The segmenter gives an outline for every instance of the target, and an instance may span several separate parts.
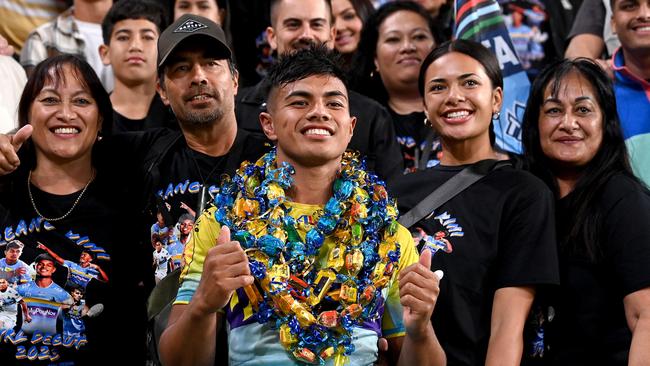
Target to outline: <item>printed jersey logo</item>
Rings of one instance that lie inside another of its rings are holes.
[[[64,236],[78,250],[79,257],[69,257],[71,252],[61,253],[60,238],[53,239],[49,236],[41,237],[39,241],[29,235],[38,233],[42,234],[56,229],[52,224],[41,218],[37,218],[30,221],[21,220],[14,226],[5,227],[0,238],[0,249],[6,257],[0,259],[0,348],[13,345],[15,349],[15,359],[20,360],[55,362],[62,361],[60,351],[65,348],[78,350],[87,344],[85,323],[86,319],[100,316],[105,306],[96,299],[91,303],[86,302],[86,290],[90,281],[109,282],[108,274],[103,269],[110,261],[110,256],[101,246],[94,243],[89,237],[70,230]],[[55,280],[54,273],[66,269],[67,278]],[[30,246],[30,254],[25,256],[22,250]]]
[[[198,31],[198,30],[208,28],[205,24],[193,19],[189,19],[183,23],[174,30],[173,33],[192,33]]]
[[[464,235],[463,228],[457,223],[457,219],[445,212],[436,216],[434,211],[424,219],[428,220],[432,218],[443,228],[441,230],[437,231],[432,235],[428,235],[422,227],[414,227],[412,230],[412,234],[415,244],[423,250],[427,249],[431,250],[432,254],[436,254],[440,250],[446,253],[451,253],[453,250],[453,246],[451,240],[454,237],[463,237]]]

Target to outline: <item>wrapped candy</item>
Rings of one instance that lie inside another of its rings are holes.
[[[293,356],[298,360],[307,363],[313,364],[316,360],[316,356],[312,351],[307,348],[300,348],[293,351]]]
[[[345,266],[349,274],[349,275],[356,276],[363,266],[364,259],[363,255],[359,249],[353,249],[346,254],[345,259]]]
[[[270,268],[270,269],[268,274],[271,279],[271,281],[287,281],[290,277],[290,271],[288,265],[285,263],[279,263],[274,265]]]
[[[280,343],[284,346],[282,347],[288,348],[290,347],[298,341],[296,337],[292,332],[290,328],[287,324],[284,324],[280,326],[279,330],[280,338]]]
[[[377,290],[375,286],[371,284],[369,284],[369,285],[365,287],[361,295],[360,299],[360,303],[363,305],[370,303],[374,298]]]
[[[359,317],[362,313],[363,309],[360,304],[352,304],[347,306],[344,310],[342,314],[344,315],[348,315],[351,319],[355,319]]]
[[[318,323],[326,327],[330,328],[335,327],[338,323],[338,312],[335,310],[329,310],[331,311],[326,311],[321,313],[318,318]]]
[[[275,205],[280,204],[280,203],[284,202],[285,193],[283,189],[276,183],[272,182],[267,187],[266,194],[270,204]]]
[[[340,294],[340,299],[349,303],[354,302],[356,302],[357,298],[357,288],[353,281],[348,281],[341,285]]]
[[[362,322],[377,320],[384,301],[380,291],[388,282],[399,262],[400,250],[397,235],[397,211],[394,201],[389,199],[383,182],[375,175],[364,171],[364,163],[356,153],[344,152],[339,175],[333,184],[333,195],[322,209],[299,217],[290,211],[296,208],[287,203],[285,191],[292,186],[294,170],[287,162],[278,163],[275,150],[253,163],[245,162],[233,177],[224,179],[215,199],[215,219],[222,225],[228,225],[233,231],[233,240],[239,241],[248,257],[250,270],[256,280],[255,284],[243,288],[255,313],[254,319],[279,331],[280,342],[298,363],[322,364],[328,359],[336,366],[341,366],[349,362],[348,355],[354,351],[352,336],[353,327]],[[326,254],[321,250],[324,243],[328,245]]]
[[[291,310],[302,327],[307,327],[317,322],[314,316],[305,305],[297,301],[294,301],[291,306]]]
[[[357,222],[351,225],[351,234],[352,236],[351,245],[356,246],[360,245],[363,239],[363,235],[364,233],[363,228],[361,224]]]
[[[314,282],[313,290],[309,298],[309,303],[313,306],[319,303],[325,295],[336,278],[336,274],[331,270],[320,270],[318,273]]]
[[[334,347],[331,346],[326,348],[320,353],[320,357],[324,360],[331,358],[334,354]]]
[[[250,175],[245,181],[245,190],[248,196],[254,196],[255,187],[256,189],[260,184],[259,176],[255,175]]]
[[[343,245],[335,245],[330,251],[328,256],[327,265],[328,268],[332,268],[333,270],[338,271],[342,268],[345,262],[345,250]]]
[[[275,303],[280,310],[285,314],[290,314],[292,311],[292,307],[295,301],[291,295],[287,293],[283,294],[279,295],[281,296],[274,296],[273,298]]]

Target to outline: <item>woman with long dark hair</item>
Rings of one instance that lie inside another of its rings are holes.
[[[494,137],[490,130],[501,108],[503,80],[496,56],[479,43],[464,40],[443,43],[422,61],[418,85],[423,97],[427,123],[441,137],[442,157],[439,166],[402,176],[391,185],[403,215],[448,181],[468,171],[483,174],[482,178],[458,193],[439,206],[422,212],[423,216],[410,228],[418,247],[433,248],[432,270],[444,270],[445,276],[440,283],[441,291],[431,321],[451,365],[499,364],[518,365],[522,357],[524,325],[538,286],[557,283],[558,279],[552,210],[552,195],[542,182],[529,173],[515,168],[511,165],[495,168],[499,155],[494,147]]]
[[[10,334],[12,341],[0,343],[0,364],[15,364],[18,359],[80,364],[110,364],[118,362],[126,353],[135,362],[144,362],[145,327],[146,323],[143,288],[146,250],[137,245],[136,219],[130,202],[138,201],[125,193],[128,186],[115,172],[107,169],[99,148],[101,136],[110,133],[112,109],[109,97],[94,71],[87,63],[72,55],[59,55],[45,60],[36,67],[24,90],[19,106],[19,121],[21,126],[31,125],[21,133],[32,134],[19,151],[21,163],[17,170],[0,180],[0,223],[4,234],[3,241],[20,241],[20,260],[35,267],[27,270],[30,275],[12,282],[25,305],[18,313],[14,328],[2,330],[2,334]],[[26,270],[8,271],[3,267],[0,276],[13,276]],[[116,343],[123,353],[114,353]]]
[[[351,62],[357,50],[361,35],[363,24],[375,10],[370,0],[332,0],[331,4],[334,21],[334,26],[337,30],[334,47],[342,56],[347,64],[348,70],[351,66]]]
[[[418,75],[422,61],[437,43],[437,31],[428,13],[419,4],[408,1],[400,1],[385,4],[369,17],[364,26],[353,69],[353,89],[376,100],[387,108],[390,112],[401,149],[405,166],[405,172],[412,172],[430,167],[438,163],[437,143],[432,130],[423,125],[424,118],[422,98],[417,89]]]
[[[559,61],[548,66],[533,83],[524,118],[523,140],[525,156],[530,163],[532,172],[542,179],[555,194],[561,277],[561,287],[550,299],[556,314],[548,326],[549,359],[553,365],[589,365],[596,364],[619,365],[636,364],[650,360],[650,245],[650,193],[632,173],[617,113],[616,102],[611,81],[598,65],[587,59]]]

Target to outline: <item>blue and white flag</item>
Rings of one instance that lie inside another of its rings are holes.
[[[530,87],[530,81],[517,55],[508,31],[503,19],[500,7],[496,0],[455,0],[455,13],[454,38],[459,39],[470,39],[481,43],[495,53],[504,78],[503,105],[499,120],[494,122],[497,146],[505,150],[517,153],[522,153],[521,139],[523,116]]]

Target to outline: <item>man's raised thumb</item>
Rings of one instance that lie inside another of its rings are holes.
[[[231,241],[230,236],[230,229],[226,226],[221,226],[220,232],[217,241],[217,245],[229,243]]]
[[[431,261],[432,255],[431,251],[429,249],[425,249],[421,254],[420,256],[419,263],[428,269],[430,269],[431,265]]]
[[[33,131],[33,127],[31,125],[27,124],[21,128],[14,134],[12,138],[11,143],[14,148],[15,151],[18,151],[24,142],[31,136]]]

